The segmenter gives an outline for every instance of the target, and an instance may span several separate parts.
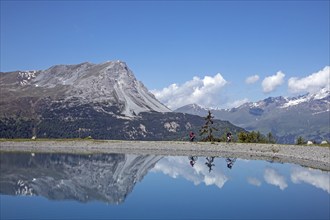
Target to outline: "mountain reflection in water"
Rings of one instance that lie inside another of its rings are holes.
[[[133,189],[135,184],[143,179],[148,172],[162,157],[160,156],[155,156],[115,154],[98,154],[86,155],[64,154],[48,154],[5,153],[1,153],[0,168],[1,173],[0,182],[0,193],[8,195],[37,195],[45,197],[52,200],[76,200],[82,202],[97,200],[115,204],[122,203],[126,197]]]

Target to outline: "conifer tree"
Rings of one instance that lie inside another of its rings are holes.
[[[214,130],[218,130],[216,128],[212,126],[214,122],[213,121],[214,115],[213,117],[209,109],[208,114],[205,118],[205,123],[200,131],[200,135],[203,136],[203,135],[207,135],[206,137],[202,138],[202,141],[211,141],[211,142],[215,140],[212,133],[213,133]]]
[[[301,136],[299,136],[296,142],[297,145],[301,145],[305,144],[305,141],[303,137]]]
[[[248,133],[244,132],[239,132],[238,135],[238,141],[242,143],[247,143],[248,141],[247,142],[248,138]]]
[[[276,141],[272,133],[270,131],[267,135],[268,141],[267,139],[268,143],[276,143]]]
[[[267,138],[262,134],[258,131],[254,131],[250,132],[242,132],[238,133],[238,141],[242,143],[275,143],[275,139],[273,137],[271,133],[270,132],[267,136]]]

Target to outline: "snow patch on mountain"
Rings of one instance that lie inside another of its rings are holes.
[[[310,95],[313,97],[313,98],[317,100],[318,99],[323,99],[329,96],[330,96],[330,91],[325,88],[323,88],[323,89],[316,93]]]
[[[18,74],[17,79],[18,77],[19,83],[22,86],[28,85],[32,79],[34,79],[36,76],[36,72],[38,71],[33,70],[31,71],[22,71],[24,72],[19,71]]]
[[[309,102],[315,100],[321,100],[326,98],[330,96],[330,91],[325,88],[323,88],[323,89],[316,93],[311,93],[301,96],[297,97],[299,98],[294,98],[288,99],[288,102],[282,105],[281,108],[286,108],[294,106],[302,103]],[[326,99],[325,101],[327,102]]]
[[[312,113],[312,115],[316,115],[321,114],[326,112],[330,112],[330,109],[328,109],[324,111],[316,112]]]
[[[252,102],[250,106],[254,108],[261,107],[262,104],[259,102],[253,102],[253,104]]]
[[[281,108],[286,108],[300,104],[309,100],[308,99],[307,97],[299,97],[301,98],[289,100],[288,102],[281,106]]]

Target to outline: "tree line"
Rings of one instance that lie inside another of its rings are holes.
[[[214,122],[213,121],[214,115],[213,117],[211,111],[208,111],[208,115],[205,118],[205,123],[200,130],[201,141],[208,142],[223,142],[227,141],[227,133],[231,132],[229,130],[223,134],[219,137],[216,137],[213,135],[214,131],[217,131],[217,128],[213,126]],[[253,131],[251,132],[240,132],[237,134],[233,134],[237,137],[237,142],[244,143],[276,143],[276,140],[270,131],[266,136],[257,131]]]

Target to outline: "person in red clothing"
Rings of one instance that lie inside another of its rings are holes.
[[[190,141],[193,142],[195,138],[195,136],[194,132],[191,131],[189,135]]]

